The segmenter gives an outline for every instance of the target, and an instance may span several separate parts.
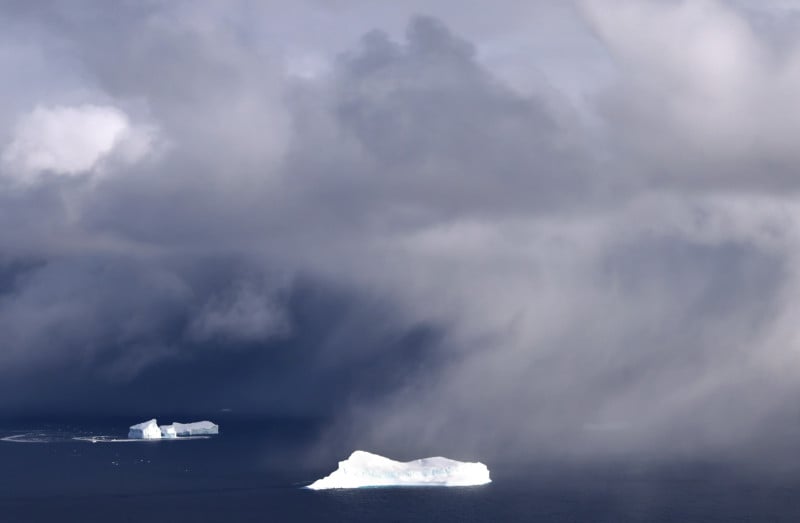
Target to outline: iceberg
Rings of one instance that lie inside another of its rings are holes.
[[[201,421],[183,424],[185,423],[174,422],[171,426],[178,437],[205,435],[215,435],[219,433],[219,426],[209,421]]]
[[[156,419],[152,419],[136,425],[131,426],[128,435],[128,439],[174,439],[182,437],[213,435],[219,434],[219,426],[209,421],[203,421],[183,424],[176,422],[169,425],[163,425],[159,426]]]
[[[349,458],[339,463],[337,470],[325,477],[316,481],[306,487],[313,490],[395,486],[470,486],[487,484],[491,482],[488,468],[481,462],[462,462],[441,457],[432,457],[406,462],[398,462],[382,456],[358,450],[351,454]]]
[[[159,439],[163,436],[155,418],[132,426],[129,428],[128,438],[135,439]]]

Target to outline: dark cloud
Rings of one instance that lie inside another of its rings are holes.
[[[42,4],[8,3],[2,23],[15,38],[0,37],[0,67],[7,70],[23,59],[32,65],[10,83],[0,106],[0,409],[9,412],[205,412],[228,408],[246,415],[304,415],[330,419],[329,441],[407,452],[443,451],[442,442],[465,453],[535,455],[540,451],[586,455],[613,452],[710,452],[751,446],[766,424],[787,415],[796,396],[796,219],[793,136],[794,47],[790,40],[765,40],[760,28],[777,14],[723,3],[585,2],[575,9],[539,7],[569,30],[574,56],[604,57],[611,76],[595,79],[596,68],[564,63],[551,78],[521,43],[529,29],[555,45],[556,35],[535,18],[513,35],[497,36],[496,25],[519,27],[500,14],[481,30],[475,9],[452,10],[452,26],[473,28],[465,37],[451,30],[449,17],[411,16],[402,36],[370,20],[363,37],[333,23],[329,35],[289,36],[269,16],[314,24],[353,13],[350,2],[321,10],[312,3],[284,11],[270,4],[127,3],[111,8],[102,3]],[[307,68],[292,47],[341,41],[345,34],[348,48],[316,48]],[[498,54],[515,63],[513,86]]]
[[[213,413],[225,408],[241,415],[265,414],[324,417],[351,401],[382,396],[411,377],[423,365],[434,367],[439,358],[432,351],[441,337],[433,325],[398,323],[390,306],[365,295],[358,296],[313,280],[295,280],[276,290],[266,290],[260,274],[231,259],[176,261],[156,264],[142,260],[96,257],[7,267],[3,274],[9,282],[0,300],[4,347],[22,349],[4,351],[3,376],[5,399],[0,406],[6,413],[39,415],[56,412],[78,414],[146,414],[149,409],[164,412]],[[280,322],[268,315],[266,319],[238,318],[235,314],[253,314],[246,307],[270,307],[281,314]],[[245,300],[259,305],[242,304],[242,292],[251,293]],[[208,319],[215,313],[223,315],[223,319]]]

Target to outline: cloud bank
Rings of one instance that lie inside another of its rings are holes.
[[[534,9],[508,1],[490,15],[478,6],[443,1],[399,10],[350,1],[327,5],[181,3],[40,5],[10,4],[3,9],[0,66],[6,70],[25,59],[32,65],[9,85],[0,106],[0,248],[0,386],[23,394],[1,394],[3,411],[119,411],[231,409],[257,415],[310,415],[330,418],[329,439],[409,456],[418,451],[502,456],[717,453],[774,449],[791,432],[800,360],[796,335],[798,274],[796,112],[792,104],[800,46],[791,35],[797,21],[767,3],[598,1],[541,3]],[[178,390],[166,398],[140,390],[162,390],[177,378],[188,386],[213,383],[194,397]],[[321,29],[296,35],[286,21]]]

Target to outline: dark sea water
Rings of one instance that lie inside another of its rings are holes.
[[[75,436],[125,437],[127,420],[73,424],[6,420],[0,423],[0,437],[12,436],[12,441],[0,441],[0,523],[63,521],[98,522],[181,521],[194,522],[338,521],[347,522],[489,522],[512,521],[549,522],[800,522],[800,478],[789,475],[773,476],[747,473],[742,467],[686,463],[655,466],[624,462],[582,465],[488,463],[494,481],[486,486],[462,488],[398,488],[316,492],[300,488],[335,469],[336,462],[310,465],[303,457],[314,438],[314,430],[301,422],[273,421],[230,421],[222,424],[219,437],[186,441],[101,443],[73,440]]]

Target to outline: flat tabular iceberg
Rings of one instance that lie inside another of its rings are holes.
[[[218,426],[212,422],[208,421],[199,421],[201,422],[185,423],[187,424],[175,422],[171,425],[174,429],[178,437],[185,436],[210,435],[214,435],[218,434]]]
[[[405,462],[399,462],[378,455],[363,451],[354,451],[347,460],[339,462],[338,469],[328,476],[311,484],[307,488],[314,490],[390,486],[469,486],[486,484],[491,482],[488,468],[481,462],[461,462],[441,457],[434,457]]]
[[[129,432],[128,437],[132,439],[159,439],[163,436],[155,418],[150,420],[131,426]]]

